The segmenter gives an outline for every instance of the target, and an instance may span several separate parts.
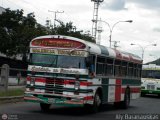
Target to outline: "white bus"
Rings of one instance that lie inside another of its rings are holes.
[[[100,105],[107,103],[113,103],[124,108],[128,108],[131,99],[135,99],[140,96],[141,84],[141,78],[142,62],[141,58],[133,54],[125,52],[120,51],[100,45],[82,40],[77,38],[67,36],[57,35],[50,35],[34,38],[30,43],[30,61],[28,67],[28,71],[27,84],[24,99],[27,101],[40,103],[40,106],[43,111],[49,110],[51,104],[68,105],[77,105],[84,106],[94,111],[97,111]]]
[[[147,65],[143,65],[142,74],[142,80],[141,91],[141,95],[144,96],[146,94],[158,94],[156,95],[160,96],[160,66],[159,66],[155,64],[151,64]]]

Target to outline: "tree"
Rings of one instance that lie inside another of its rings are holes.
[[[15,58],[17,54],[22,54],[23,56],[23,61],[26,61],[26,55],[29,51],[29,44],[32,39],[38,36],[40,36],[50,34],[54,35],[57,34],[71,36],[75,37],[89,41],[94,42],[92,39],[92,37],[82,34],[81,31],[77,31],[76,32],[75,27],[72,22],[65,23],[59,20],[56,21],[59,22],[59,25],[54,28],[49,29],[37,23],[36,19],[35,18],[34,13],[30,13],[26,16],[27,17],[23,16],[23,10],[14,10],[6,9],[6,12],[3,12],[0,16],[0,43],[1,41],[0,48],[0,52],[3,53],[8,56],[15,56]]]
[[[28,51],[29,44],[31,40],[35,37],[42,35],[46,35],[47,33],[47,32],[46,28],[41,25],[37,23],[35,18],[34,13],[29,13],[25,18],[23,15],[23,10],[20,10],[12,11],[8,9],[7,8],[5,13],[4,11],[0,16],[1,21],[0,22],[0,41],[4,44],[0,44],[0,51],[8,56],[15,56],[18,54],[22,54],[23,56],[23,60],[26,60],[26,54]]]
[[[66,24],[59,20],[56,21],[58,21],[60,25],[56,26],[54,29],[53,28],[51,33],[54,34],[58,34],[70,36],[79,38],[87,41],[94,42],[96,41],[93,41],[92,37],[89,36],[81,33],[82,31],[83,33],[83,30],[77,31],[76,32],[76,27],[72,25],[74,24],[71,22],[66,23]]]

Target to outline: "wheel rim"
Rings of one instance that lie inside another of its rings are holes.
[[[95,100],[95,104],[98,106],[100,106],[101,102],[100,96],[97,94],[96,93]]]
[[[126,98],[126,105],[129,106],[130,102],[129,95],[127,93]]]

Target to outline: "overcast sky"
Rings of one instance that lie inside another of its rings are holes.
[[[119,45],[118,49],[136,54],[142,57],[142,49],[141,47],[145,48],[144,53],[144,62],[152,61],[160,57],[159,50],[160,52],[160,40],[159,42],[160,36],[160,0],[104,0],[104,2],[100,4],[99,9],[99,19],[103,20],[110,24],[111,28],[117,21],[133,20],[133,23],[121,22],[114,27],[112,35],[112,41],[119,41],[118,44]],[[51,19],[53,24],[54,14],[47,10],[56,11],[64,11],[64,13],[57,14],[57,19],[61,20],[65,22],[72,22],[77,28],[77,30],[92,31],[92,24],[94,3],[89,0],[0,0],[0,5],[5,8],[9,8],[12,10],[19,9],[23,9],[26,15],[27,13],[34,12],[37,20],[41,24],[45,25],[46,19]],[[101,44],[109,47],[109,28],[106,23],[101,23],[103,31],[101,34]],[[150,46],[156,42],[157,46]],[[131,43],[137,44],[139,45],[130,45]]]

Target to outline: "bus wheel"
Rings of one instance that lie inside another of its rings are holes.
[[[45,112],[49,111],[51,104],[41,103],[40,104],[41,110]]]
[[[121,102],[121,105],[123,109],[127,109],[129,107],[130,103],[130,91],[128,87],[125,92],[124,101]]]
[[[145,93],[141,93],[141,97],[144,97],[145,95]]]
[[[95,113],[98,112],[99,109],[102,103],[101,97],[99,93],[100,92],[96,92],[95,96],[94,97],[94,102],[92,107],[92,111]]]

